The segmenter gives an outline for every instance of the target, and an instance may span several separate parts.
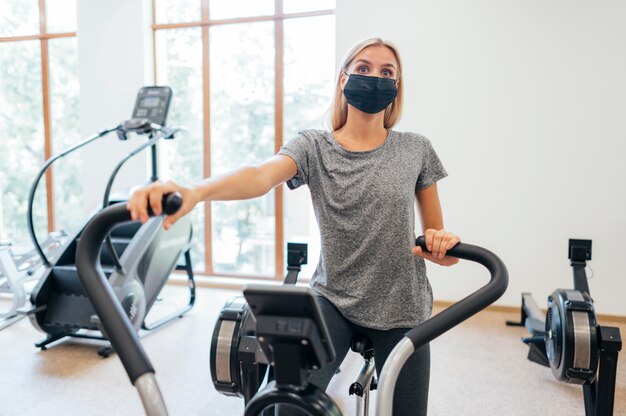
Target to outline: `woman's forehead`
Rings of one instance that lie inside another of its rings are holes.
[[[352,62],[353,64],[360,60],[363,60],[378,64],[392,64],[396,69],[398,65],[396,60],[395,55],[391,49],[383,45],[373,45],[367,47],[358,53],[355,57]]]

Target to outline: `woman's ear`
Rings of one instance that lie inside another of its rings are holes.
[[[347,81],[349,77],[348,76],[345,72],[346,71],[342,71],[341,73],[340,80],[340,84],[341,90],[342,92],[344,88]]]

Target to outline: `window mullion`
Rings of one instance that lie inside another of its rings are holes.
[[[282,17],[275,18],[275,153],[279,151],[283,141],[283,123],[284,83],[283,79],[284,71],[284,26]],[[281,280],[283,276],[284,262],[284,238],[283,223],[284,209],[283,186],[275,187],[275,257],[275,275],[276,279]],[[283,0],[275,0],[275,12],[277,16],[283,16]]]
[[[202,27],[203,75],[203,122],[204,150],[203,155],[204,161],[203,165],[204,169],[203,174],[204,177],[210,177],[211,173],[211,159],[210,110],[210,51],[209,32],[210,26],[204,25]],[[205,231],[204,235],[205,247],[205,272],[209,275],[214,275],[213,259],[212,252],[212,207],[210,203],[205,203],[203,207],[205,211]],[[209,21],[209,0],[201,0],[202,21]]]
[[[42,73],[43,109],[44,123],[44,160],[50,159],[52,153],[51,132],[50,88],[49,81],[49,67],[48,38],[42,37],[40,41],[41,45],[40,51],[41,55]],[[48,231],[51,232],[55,230],[54,211],[53,176],[53,171],[51,167],[46,173],[46,197],[47,213]],[[47,32],[46,23],[46,8],[45,0],[39,0],[40,30],[40,34],[44,36]]]

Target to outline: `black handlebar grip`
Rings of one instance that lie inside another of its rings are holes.
[[[179,210],[183,203],[182,199],[182,195],[178,192],[173,192],[164,196],[163,201],[163,212],[167,215],[171,215],[175,213]]]
[[[423,250],[425,252],[430,252],[427,247],[425,239],[425,236],[420,236],[416,238],[415,244],[416,246],[420,246]],[[453,253],[458,253],[458,251],[454,249],[461,243],[457,243],[452,249],[448,250],[447,249],[446,255],[450,255],[449,256],[461,258]]]
[[[445,310],[425,321],[406,333],[407,337],[411,339],[416,349],[430,341],[491,304],[503,295],[508,285],[508,271],[500,258],[490,251],[481,247],[464,243],[459,243],[447,251],[446,255],[475,262],[480,264],[487,268],[490,274],[490,280],[487,284],[460,301],[454,304]],[[428,251],[426,245],[424,235],[416,238],[416,245],[420,246],[424,251]]]
[[[167,215],[171,215],[177,212],[182,205],[182,195],[178,192],[172,192],[164,195],[161,202],[162,206],[162,210],[163,214]],[[147,208],[148,214],[151,217],[155,216],[149,204]]]
[[[429,251],[426,244],[425,237],[426,236],[420,236],[416,238],[415,244],[416,246],[420,246],[423,250],[427,252]]]

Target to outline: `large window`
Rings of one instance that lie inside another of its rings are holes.
[[[75,0],[1,0],[0,5],[0,127],[0,236],[1,240],[7,239],[21,245],[30,243],[26,229],[26,211],[29,190],[36,174],[47,157],[78,140],[78,73]],[[71,159],[57,164],[41,185],[35,205],[34,220],[36,231],[40,237],[48,231],[58,229],[73,230],[81,220],[78,201],[82,192],[79,178],[80,160]]]
[[[334,47],[335,41],[334,0],[303,1],[293,0],[154,0],[156,83],[171,86],[175,93],[168,124],[185,126],[186,132],[163,157],[169,170],[166,174],[176,180],[194,182],[204,177],[220,174],[243,165],[259,163],[271,156],[302,128],[324,128],[323,120],[331,99],[335,66]],[[308,242],[310,252],[309,263],[315,265],[319,252],[319,243],[306,189],[285,193],[282,186],[260,198],[234,202],[214,202],[194,211],[195,246],[194,253],[196,268],[208,274],[281,278],[284,274],[284,253],[286,241]]]

